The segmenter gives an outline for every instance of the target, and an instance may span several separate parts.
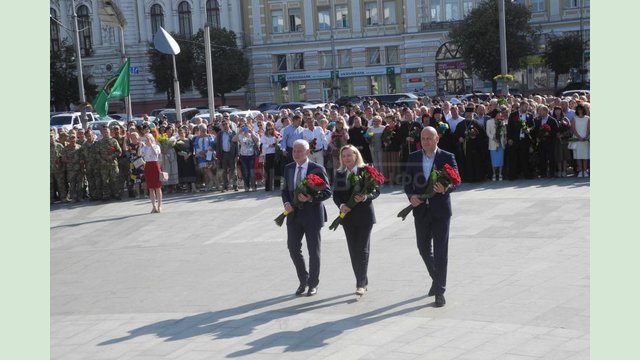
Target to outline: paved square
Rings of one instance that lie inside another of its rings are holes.
[[[450,240],[447,303],[444,308],[433,308],[434,297],[425,297],[431,281],[416,248],[412,215],[402,222],[395,214],[409,203],[399,187],[385,187],[375,205],[378,222],[373,228],[369,273],[369,292],[359,301],[354,298],[355,283],[343,231],[322,230],[322,263],[318,296],[309,298],[292,296],[298,282],[286,246],[286,227],[277,227],[272,220],[282,209],[279,193],[188,194],[167,196],[162,214],[150,214],[149,200],[133,200],[102,204],[54,205],[51,209],[51,359],[193,359],[440,359],[589,359],[589,179],[567,178],[465,185],[452,195],[453,211]],[[337,214],[337,207],[326,201],[330,222]]]

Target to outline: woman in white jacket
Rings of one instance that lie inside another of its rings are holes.
[[[496,109],[490,114],[491,118],[486,123],[486,131],[488,138],[488,148],[490,153],[491,161],[494,173],[492,177],[492,181],[503,180],[502,174],[502,170],[504,163],[504,152],[506,141],[506,128],[508,116],[508,109],[505,105],[500,106],[500,110]]]

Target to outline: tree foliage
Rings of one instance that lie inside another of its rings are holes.
[[[167,104],[174,104],[175,98],[173,80],[173,63],[172,56],[158,51],[153,47],[153,43],[150,43],[150,47],[147,53],[150,58],[150,72],[153,77],[150,81],[154,86],[156,93],[166,93],[167,97]],[[180,47],[180,53],[175,56],[176,62],[176,67],[180,84],[180,92],[182,93],[193,88],[194,76],[194,53],[197,49],[191,37],[186,37],[179,34],[172,33],[171,35],[176,41]]]
[[[498,9],[497,1],[488,0],[482,2],[475,8],[458,24],[449,33],[449,37],[454,44],[456,44],[471,69],[483,80],[493,80],[493,77],[501,73]],[[521,69],[526,66],[526,57],[534,53],[539,32],[530,25],[531,11],[525,6],[505,0],[506,43],[507,49],[507,63],[509,72]]]
[[[73,46],[63,41],[57,51],[51,50],[50,53],[50,104],[58,111],[71,110],[71,103],[79,104],[80,96],[78,87],[77,68],[75,60],[75,51]],[[96,95],[98,86],[88,81],[88,76],[83,74],[84,81],[85,97],[87,101],[91,101]]]
[[[210,34],[213,76],[214,94],[220,97],[225,105],[225,94],[239,89],[246,85],[248,81],[250,69],[250,64],[244,53],[237,46],[236,35],[233,31],[225,29],[210,28]],[[205,99],[208,95],[206,76],[206,63],[204,45],[204,30],[201,29],[194,37],[194,41],[203,45],[195,50],[194,85]]]
[[[554,83],[555,90],[558,90],[558,78],[560,74],[568,74],[572,68],[580,68],[582,60],[582,53],[583,49],[581,43],[581,39],[579,34],[571,33],[563,36],[555,36],[548,39],[545,53],[543,55],[543,59],[546,66],[550,69],[555,72]]]

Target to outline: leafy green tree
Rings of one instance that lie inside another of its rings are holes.
[[[167,106],[172,106],[175,102],[175,98],[173,80],[173,65],[172,56],[158,51],[153,47],[153,43],[151,43],[148,52],[150,59],[150,72],[154,78],[150,81],[154,86],[156,93],[166,93],[167,99]],[[176,41],[180,47],[180,53],[175,56],[176,60],[176,67],[180,84],[180,92],[182,93],[193,88],[194,76],[194,53],[196,46],[193,41],[193,37],[188,37],[178,34],[172,33],[171,35]]]
[[[79,104],[80,97],[78,87],[77,68],[75,60],[75,51],[73,46],[63,41],[58,51],[50,50],[50,103],[57,111],[70,110],[72,103]],[[83,74],[84,82],[85,96],[89,102],[96,96],[98,86],[89,82],[88,76]]]
[[[572,68],[580,68],[582,61],[582,50],[580,34],[571,33],[563,36],[554,36],[548,39],[545,53],[543,55],[544,64],[555,73],[554,80],[554,90],[558,90],[558,79],[560,74],[568,74]]]
[[[451,30],[448,35],[452,42],[456,44],[472,71],[484,80],[492,80],[495,91],[496,83],[493,77],[501,73],[500,57],[498,7],[495,0],[482,1],[478,6],[468,13],[466,17]],[[526,66],[526,57],[535,53],[537,39],[540,33],[530,25],[531,11],[525,6],[509,1],[505,1],[506,42],[507,50],[507,62],[509,72],[521,69]]]
[[[239,89],[246,85],[248,81],[250,70],[250,65],[248,60],[242,50],[237,47],[236,39],[236,35],[233,31],[225,29],[210,28],[210,32],[212,59],[213,79],[215,95],[221,97],[223,104],[226,104],[225,94]],[[198,47],[195,53],[194,84],[203,97],[208,97],[206,77],[206,65],[204,45],[204,30],[201,29],[194,37],[194,40],[203,46]]]

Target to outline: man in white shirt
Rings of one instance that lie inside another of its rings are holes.
[[[450,109],[450,113],[451,117],[446,121],[449,123],[450,128],[452,132],[455,131],[455,130],[457,126],[460,122],[464,121],[464,118],[459,116],[458,112],[458,108],[456,106],[452,106]]]
[[[324,167],[324,155],[323,150],[327,149],[327,144],[325,135],[324,131],[321,127],[315,126],[313,118],[306,116],[305,123],[305,128],[303,131],[303,138],[311,145],[309,159],[314,162]]]

